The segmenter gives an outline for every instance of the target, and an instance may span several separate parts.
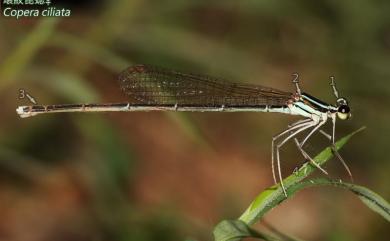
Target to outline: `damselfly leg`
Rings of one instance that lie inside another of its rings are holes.
[[[294,127],[292,127],[296,130],[293,131],[291,127],[285,131],[286,133],[291,132],[288,136],[276,145],[276,148],[274,145],[275,138],[273,138],[273,142],[272,146],[273,148],[272,152],[276,151],[276,157],[277,163],[278,173],[280,184],[282,188],[285,195],[287,197],[287,193],[285,188],[284,185],[281,172],[280,157],[280,149],[285,143],[298,134],[305,130],[318,124],[318,123],[313,120],[314,121],[299,124]],[[281,136],[283,135],[277,135],[276,139]]]
[[[276,178],[274,162],[275,158],[274,156],[275,150],[274,145],[277,140],[284,135],[295,130],[304,126],[309,122],[313,122],[312,121],[311,119],[303,119],[305,120],[300,120],[288,126],[288,129],[285,130],[278,134],[274,136],[273,136],[272,140],[271,149],[272,149],[271,158],[272,173],[273,175],[274,183],[277,184],[277,178]]]
[[[288,128],[290,128],[302,123],[309,122],[313,120],[309,118],[310,119],[303,119],[288,125]]]
[[[346,170],[352,182],[353,182],[353,176],[351,171],[350,170],[350,169],[346,163],[337,150],[337,148],[335,146],[335,137],[336,119],[336,115],[333,115],[332,118],[332,134],[331,136],[327,134],[326,136],[330,136],[331,138],[331,147],[332,151],[337,158],[342,164]],[[332,88],[335,97],[336,97],[338,105],[346,105],[347,107],[347,102],[344,98],[340,98],[339,95],[339,93],[337,89],[335,80],[334,76],[331,76],[331,82],[330,84]],[[350,116],[349,107],[348,109],[348,114],[347,118],[351,117]]]
[[[319,132],[323,135],[330,141],[332,140],[332,139],[331,135],[326,132],[323,130],[319,130]]]
[[[321,121],[316,125],[304,139],[302,142],[299,142],[297,138],[294,138],[294,140],[296,144],[298,149],[304,157],[306,159],[314,166],[324,173],[326,175],[328,175],[327,171],[324,169],[313,160],[308,154],[304,149],[303,151],[303,146],[312,135],[322,126],[326,123],[326,121],[325,119]]]
[[[329,134],[323,130],[318,131],[325,136],[331,143],[331,149],[333,153],[336,157],[341,163],[347,172],[352,182],[354,181],[353,176],[351,171],[349,167],[338,151],[335,145],[334,133],[335,129],[335,121],[332,121],[333,127],[333,131],[332,135]]]
[[[328,172],[324,169],[310,157],[310,155],[304,150],[303,149],[300,145],[300,144],[297,138],[294,138],[294,140],[298,149],[304,157],[307,160],[314,166],[322,172],[327,175],[328,175]]]

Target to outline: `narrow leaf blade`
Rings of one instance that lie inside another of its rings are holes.
[[[372,210],[380,215],[390,222],[390,204],[382,197],[373,191],[365,187],[353,184],[340,181],[321,178],[317,179],[314,179],[302,182],[298,184],[291,188],[291,191],[295,193],[305,188],[309,187],[326,186],[324,185],[339,187],[346,189],[356,194],[363,203]]]

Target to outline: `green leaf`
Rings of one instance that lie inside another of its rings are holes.
[[[291,188],[291,192],[295,193],[296,192],[308,187],[325,186],[325,185],[339,187],[346,189],[352,192],[358,196],[362,201],[365,204],[371,209],[376,212],[382,216],[388,221],[390,221],[390,204],[382,197],[376,193],[365,187],[353,184],[335,180],[333,180],[322,178],[314,179],[302,182],[297,184]]]
[[[262,233],[261,233],[251,228],[244,222],[240,220],[225,220],[221,222],[215,227],[215,228],[213,232],[215,241],[237,241],[249,237],[261,239],[268,241],[276,241],[281,240],[266,234]]]
[[[288,198],[292,197],[295,192],[292,187],[303,180],[317,169],[317,168],[308,163],[304,163],[299,170],[286,178],[283,181],[287,191],[287,198],[284,194],[282,189],[279,185],[275,185],[268,188],[258,195],[255,199],[239,219],[249,225],[251,225],[255,223],[259,220],[270,210]],[[321,166],[333,157],[333,153],[330,147],[327,147],[313,159],[317,163]],[[336,149],[338,150],[348,142],[352,136],[366,128],[364,127],[361,128],[342,138],[335,143]]]

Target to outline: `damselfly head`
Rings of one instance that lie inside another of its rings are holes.
[[[346,120],[350,118],[351,117],[350,108],[348,105],[348,101],[344,98],[338,98],[337,101],[337,114],[338,118],[342,120]]]

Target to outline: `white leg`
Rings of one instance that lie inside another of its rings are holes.
[[[343,158],[341,156],[337,150],[335,146],[335,126],[336,120],[333,120],[335,117],[332,118],[333,129],[332,135],[330,135],[324,131],[321,130],[320,133],[321,133],[331,141],[331,147],[332,151],[337,158],[341,163],[347,172],[352,182],[353,182],[353,176],[351,171],[350,170],[350,169]]]
[[[306,151],[304,151],[299,142],[296,137],[295,139],[294,137],[294,140],[297,146],[298,150],[300,150],[301,154],[303,155],[305,159],[309,160],[309,162],[317,168],[326,175],[328,175],[328,172],[319,165],[308,155]]]
[[[313,165],[325,174],[328,175],[327,171],[325,170],[320,166],[308,155],[306,151],[303,150],[303,146],[308,139],[322,126],[326,123],[326,120],[322,120],[318,125],[314,127],[311,131],[300,144],[296,138],[295,137],[295,141],[299,150],[300,150],[303,156]]]
[[[338,158],[346,170],[352,182],[354,181],[352,173],[349,168],[345,161],[344,160],[339,153],[334,145],[332,145],[331,148],[336,157]]]
[[[296,125],[312,121],[313,120],[309,118],[307,119],[300,120],[292,124],[288,125],[289,128],[294,127]]]
[[[333,123],[332,132],[332,138],[331,142],[334,146],[335,142],[335,133],[336,121],[336,117],[334,114],[331,119],[332,119],[332,125]]]
[[[325,132],[326,131],[320,130],[319,131],[320,133],[324,135],[327,139],[329,139],[330,142],[332,140],[332,136]]]
[[[271,158],[272,174],[273,174],[274,183],[277,184],[274,165],[274,154],[275,150],[274,145],[275,141],[279,138],[291,131],[299,128],[307,124],[307,122],[312,121],[311,119],[306,119],[304,120],[300,120],[290,125],[289,124],[289,128],[276,135],[272,138],[272,142],[271,147],[272,151]]]
[[[321,120],[323,121],[319,121],[321,122],[314,128],[312,130],[305,138],[300,144],[301,147],[303,147],[303,146],[310,137],[322,126],[326,123],[326,120]]]
[[[282,146],[289,140],[301,132],[317,124],[316,122],[312,121],[313,122],[305,123],[301,124],[300,128],[295,131],[288,136],[276,146],[276,153],[278,172],[279,178],[281,186],[286,197],[287,197],[286,189],[285,188],[283,182],[281,171],[280,160],[280,156],[279,151]],[[287,130],[290,131],[292,130]]]

